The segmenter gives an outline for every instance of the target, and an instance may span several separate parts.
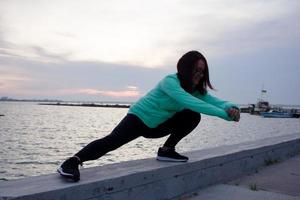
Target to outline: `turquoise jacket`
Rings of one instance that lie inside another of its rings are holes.
[[[175,113],[180,111],[184,109],[189,109],[196,112],[205,114],[207,115],[216,116],[229,121],[233,121],[228,115],[226,111],[229,107],[234,107],[239,108],[235,104],[219,99],[207,93],[204,95],[202,95],[197,91],[192,94],[188,93],[181,87],[180,82],[176,74],[172,74],[167,76],[159,82],[157,86],[149,92],[143,97],[130,107],[128,113],[133,114],[139,117],[148,127],[153,128],[157,127],[157,126],[173,116]]]

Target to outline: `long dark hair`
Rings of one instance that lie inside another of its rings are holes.
[[[193,91],[198,90],[202,95],[206,94],[208,86],[210,89],[214,89],[210,82],[209,75],[209,71],[207,61],[205,57],[199,52],[197,51],[190,51],[186,53],[179,59],[179,60],[177,64],[177,75],[180,81],[181,87],[186,91],[190,93],[195,92]],[[192,82],[193,74],[194,69],[198,60],[202,60],[205,64],[205,67],[203,76],[199,84],[194,87]]]

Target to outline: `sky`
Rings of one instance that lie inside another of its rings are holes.
[[[242,104],[255,103],[260,96],[261,88],[268,90],[264,98],[272,104],[300,104],[300,22],[300,0],[294,0],[167,0],[112,0],[108,1],[98,0],[0,0],[0,98],[4,96],[22,99],[54,99],[78,101],[136,101],[153,88],[162,78],[171,73],[176,73],[176,65],[179,58],[189,50],[198,50],[207,58],[211,81],[216,90],[210,92],[219,98]]]

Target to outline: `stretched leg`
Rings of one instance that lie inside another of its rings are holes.
[[[142,132],[146,132],[148,128],[139,118],[134,115],[128,114],[118,125],[112,132],[111,134],[101,139],[96,140],[90,143],[72,157],[63,162],[61,166],[56,170],[64,177],[70,178],[75,181],[79,181],[80,177],[79,168],[78,170],[78,165],[85,161],[92,160],[96,159],[102,156],[108,152],[114,150],[123,145],[139,137]]]
[[[142,122],[139,118],[134,115],[127,115],[114,129],[110,134],[103,138],[94,141],[90,143],[77,153],[74,155],[79,158],[81,162],[98,159],[100,157],[111,151],[112,151],[133,140],[140,136],[139,134],[143,131],[143,129],[147,128]]]

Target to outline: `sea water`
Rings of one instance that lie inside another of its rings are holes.
[[[0,180],[2,181],[50,173],[54,173],[61,162],[74,154],[87,144],[92,141],[108,135],[117,124],[127,114],[128,108],[73,107],[69,106],[56,106],[38,105],[38,103],[14,102],[0,102],[0,115],[5,115],[0,117]],[[233,144],[300,132],[300,120],[295,118],[289,119],[273,119],[247,114],[242,114],[240,123],[230,122],[214,117],[203,115],[200,123],[195,130],[182,140],[177,146],[177,151],[182,152],[215,147],[225,145]],[[156,139],[146,139],[141,137],[109,153],[95,161],[89,161],[84,163],[84,167],[99,166],[112,163],[144,158],[155,157],[158,147],[162,145],[167,137]]]

